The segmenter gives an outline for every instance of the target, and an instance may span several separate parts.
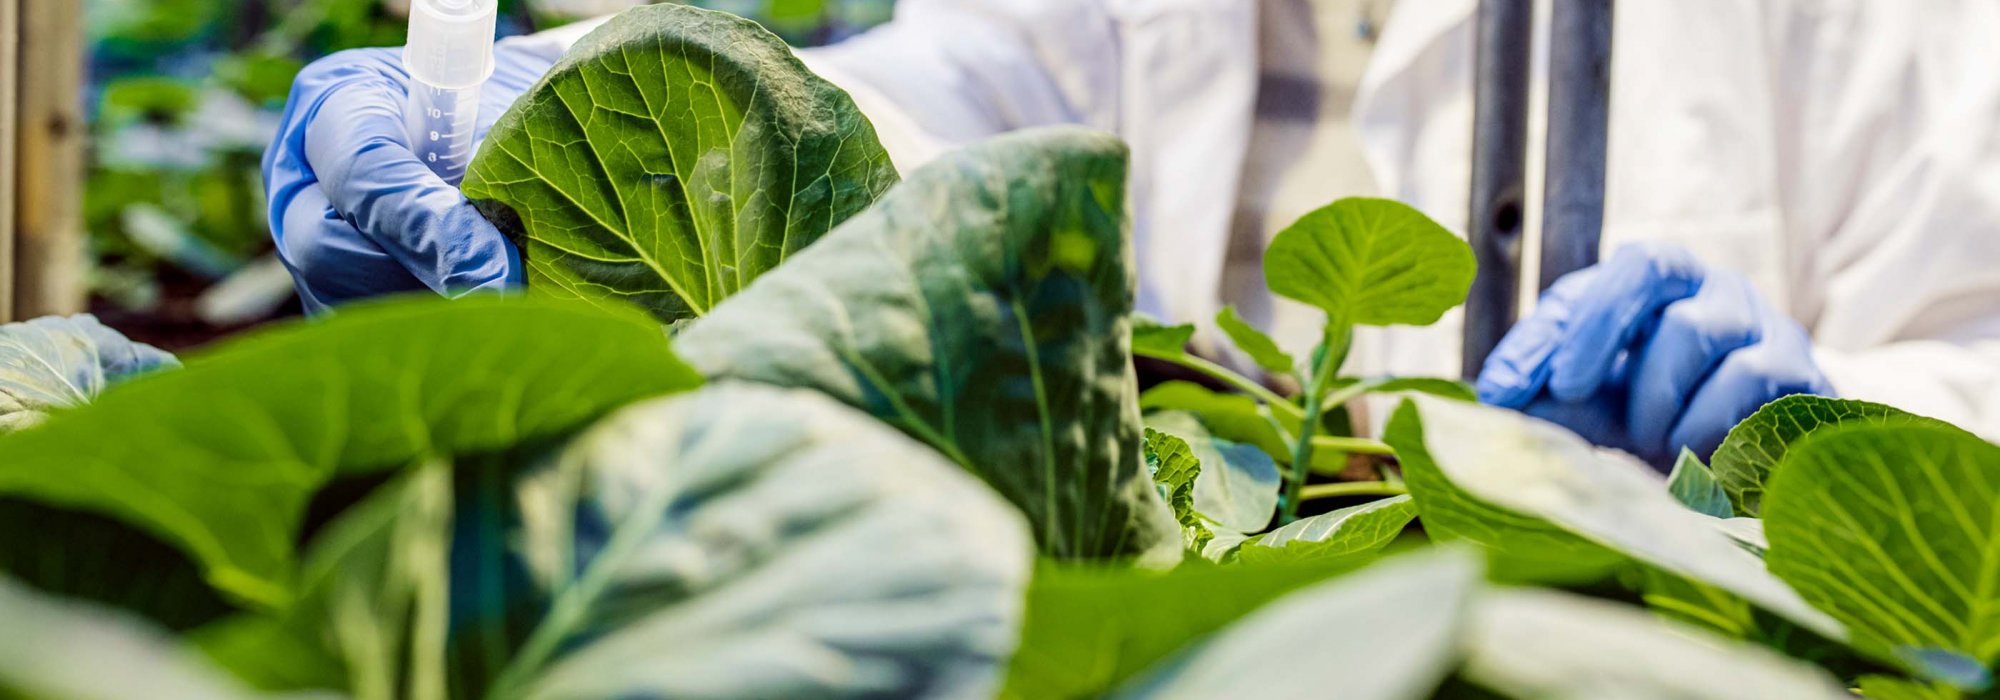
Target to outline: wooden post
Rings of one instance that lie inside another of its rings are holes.
[[[85,50],[83,3],[78,0],[0,0],[11,11],[18,11],[18,21],[8,37],[16,42],[8,75],[18,96],[8,104],[18,105],[14,120],[13,157],[1,162],[14,162],[10,191],[14,194],[12,244],[12,309],[14,319],[81,312],[85,305],[85,246],[81,198],[84,174],[84,140],[87,130],[82,113]]]
[[[21,28],[19,7],[16,2],[0,1],[0,323],[14,320],[14,256],[17,174],[12,166],[18,162],[15,147],[19,132],[17,128],[17,104],[20,92],[18,88],[21,74],[20,47]]]

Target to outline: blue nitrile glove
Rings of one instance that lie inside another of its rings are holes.
[[[420,163],[409,147],[403,117],[409,79],[397,48],[347,50],[315,61],[297,76],[276,138],[262,161],[271,228],[279,255],[292,274],[307,311],[318,312],[345,301],[389,293],[425,289],[451,294],[519,285],[522,271],[517,250],[451,186]],[[496,48],[494,76],[483,86],[477,136],[481,139],[498,117],[553,65],[561,48],[548,42],[505,41]]]
[[[1599,444],[1626,449],[1664,469],[1684,445],[1705,458],[1721,441],[1731,427],[1769,401],[1796,393],[1831,395],[1832,388],[1813,360],[1808,333],[1795,321],[1767,304],[1744,277],[1731,271],[1707,269],[1687,250],[1671,245],[1637,244],[1623,247],[1607,262],[1563,277],[1544,295],[1534,312],[1511,331],[1488,358],[1477,382],[1478,397],[1486,403],[1519,409],[1561,423]]]

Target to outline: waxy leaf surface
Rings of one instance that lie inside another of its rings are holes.
[[[1385,199],[1346,198],[1307,214],[1275,236],[1265,252],[1264,272],[1273,293],[1323,309],[1333,322],[1378,326],[1395,324],[1428,325],[1435,322],[1448,310],[1464,302],[1477,266],[1471,248],[1449,231],[1407,204]]]
[[[114,388],[90,405],[54,415],[45,425],[0,439],[0,496],[119,520],[179,548],[201,564],[211,583],[247,603],[275,606],[288,599],[295,538],[307,503],[335,475],[380,472],[407,467],[419,458],[492,450],[563,433],[634,400],[697,386],[701,378],[676,359],[659,327],[636,312],[612,313],[577,304],[487,297],[448,301],[432,298],[347,307],[328,320],[275,326],[191,359],[183,370],[154,374]]]
[[[872,126],[843,91],[808,71],[781,40],[747,19],[676,4],[633,7],[580,41],[494,125],[470,168],[463,190],[520,248],[531,291],[606,303],[614,299],[635,302],[666,322],[699,316],[872,202],[896,181],[896,173]]]
[[[1915,667],[1973,687],[1991,683],[1982,671],[2000,661],[2000,527],[2000,448],[1950,426],[1863,424],[1832,428],[1794,444],[1774,474],[1763,502],[1770,570],[1855,631],[1857,639]],[[1972,679],[1952,670],[1959,665],[1943,654],[1971,658]]]
[[[683,331],[675,347],[707,376],[818,390],[889,422],[979,475],[1029,516],[1044,552],[1063,559],[1180,554],[1179,529],[1141,461],[1142,432],[1131,352],[1132,257],[1123,220],[1127,151],[1114,136],[1078,127],[1018,131],[946,155],[917,171],[878,203]]]

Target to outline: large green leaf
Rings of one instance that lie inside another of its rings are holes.
[[[1079,127],[1019,131],[944,156],[918,171],[879,202],[682,332],[676,347],[707,375],[818,390],[888,421],[978,474],[1028,515],[1045,553],[1064,558],[1179,553],[1178,527],[1150,481],[1141,457],[1141,426],[1130,349],[1132,257],[1123,220],[1126,149],[1115,137]]]
[[[1488,554],[1497,577],[1510,580],[1585,581],[1603,576],[1624,560],[1619,554],[1540,517],[1493,504],[1459,485],[1441,461],[1450,455],[1432,455],[1426,435],[1451,427],[1430,428],[1413,401],[1405,401],[1395,412],[1384,431],[1384,440],[1396,449],[1405,478],[1427,534],[1438,540],[1470,542]]]
[[[498,540],[515,543],[546,608],[495,691],[523,690],[528,698],[629,697],[978,697],[992,694],[1015,644],[1034,546],[1019,514],[935,452],[848,408],[811,393],[750,386],[723,386],[631,407],[586,433],[544,471],[522,477],[508,500],[519,507],[519,530]]]
[[[1458,551],[1438,551],[1399,558],[1289,595],[1218,632],[1176,660],[1129,685],[1119,698],[1289,698],[1336,697],[1353,700],[1386,700],[1428,698],[1458,656],[1458,632],[1480,580],[1477,558]]]
[[[1802,595],[1852,628],[1858,640],[1887,650],[1914,667],[1972,687],[1986,684],[1984,669],[2000,660],[2000,525],[2000,448],[1954,428],[1933,425],[1864,423],[1827,429],[1792,445],[1763,498],[1770,570],[1798,589]],[[1929,656],[1954,655],[1973,659],[1971,678],[1953,671],[1949,658]]]
[[[1269,524],[1277,505],[1281,480],[1277,466],[1269,455],[1255,447],[1216,437],[1190,412],[1166,411],[1146,415],[1147,427],[1178,437],[1187,442],[1193,455],[1202,465],[1201,477],[1195,480],[1193,494],[1193,509],[1223,528],[1243,532],[1260,532]]]
[[[1791,395],[1767,404],[1732,429],[1711,457],[1711,468],[1740,515],[1759,515],[1764,492],[1774,470],[1783,460],[1790,445],[1816,430],[1854,421],[1890,424],[1924,423],[1943,425],[1939,422],[1880,404],[1807,395]]]
[[[1427,530],[1478,542],[1507,557],[1523,557],[1543,567],[1564,564],[1612,565],[1625,558],[1737,595],[1804,628],[1836,641],[1848,638],[1839,623],[1806,603],[1796,592],[1765,570],[1763,562],[1724,532],[1722,520],[1687,509],[1671,496],[1657,473],[1627,454],[1596,447],[1562,427],[1508,410],[1415,394],[1397,409],[1385,436],[1402,457],[1406,476]]]
[[[434,298],[346,308],[326,322],[296,323],[257,333],[191,360],[184,370],[151,375],[105,392],[95,404],[54,415],[45,425],[0,439],[0,496],[121,520],[185,551],[201,564],[210,582],[245,602],[274,606],[289,598],[294,545],[307,502],[332,476],[398,469],[423,457],[490,450],[565,432],[632,400],[693,387],[700,379],[675,358],[658,326],[636,313],[608,313],[573,304],[485,298],[448,302]]]
[[[1218,566],[1199,560],[1165,573],[1133,568],[1051,563],[1039,567],[1028,590],[1026,618],[1001,697],[1010,700],[1059,700],[1101,697],[1184,647],[1289,592],[1353,569],[1360,562],[1346,561],[1259,565],[1241,564]]]
[[[580,42],[495,124],[469,170],[463,191],[520,246],[532,291],[588,299],[633,301],[667,321],[699,316],[872,202],[897,176],[872,127],[844,92],[809,72],[782,41],[752,22],[721,13],[672,4],[627,10]]]
[[[307,595],[284,624],[291,634],[317,643],[346,669],[345,690],[358,698],[861,697],[990,697],[1014,648],[1034,548],[1021,515],[940,455],[864,415],[816,394],[750,385],[724,384],[627,407],[568,442],[549,449],[477,456],[410,472],[353,508],[315,540],[307,567]]]
[[[1465,300],[1477,265],[1469,245],[1409,205],[1386,199],[1346,198],[1310,213],[1277,234],[1265,252],[1264,272],[1273,293],[1318,307],[1336,323],[1371,325],[1428,325]]]
[[[50,317],[0,326],[0,434],[39,424],[51,410],[86,404],[113,383],[141,373],[179,366],[174,356],[151,346],[131,341],[85,314],[71,317]]]
[[[1250,563],[1299,559],[1332,558],[1373,555],[1392,542],[1417,515],[1417,509],[1411,497],[1405,495],[1382,499],[1305,518],[1268,532],[1241,546],[1237,551],[1239,560]]]
[[[1648,616],[1625,606],[1547,590],[1503,589],[1485,592],[1475,604],[1465,640],[1468,654],[1463,674],[1470,681],[1513,697],[1555,700],[1595,700],[1599,698],[1687,698],[1761,700],[1851,697],[1824,671],[1760,647],[1730,641],[1695,629]]]
[[[164,632],[114,612],[48,596],[0,577],[0,675],[0,698],[28,700],[127,700],[138,697],[153,700],[227,700],[253,697],[248,690],[189,651]]]

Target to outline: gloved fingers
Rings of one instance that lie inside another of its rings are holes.
[[[339,303],[386,293],[421,290],[426,287],[378,246],[352,227],[332,209],[323,192],[316,184],[297,188],[280,217],[284,224],[276,231],[277,254],[291,272],[304,306],[309,313],[320,313]]]
[[[1605,384],[1618,352],[1628,348],[1666,305],[1693,296],[1702,285],[1705,269],[1690,252],[1677,246],[1636,244],[1621,248],[1611,259],[1601,264],[1590,288],[1584,291],[1549,362],[1548,390],[1559,399],[1578,401],[1595,393]]]
[[[1760,341],[1759,313],[1762,303],[1747,279],[1736,273],[1713,272],[1694,296],[1667,306],[1656,329],[1644,343],[1629,384],[1628,429],[1634,443],[1651,456],[1674,452],[1667,443],[1668,433],[1699,384],[1731,353]]]
[[[1732,427],[1765,404],[1787,395],[1807,393],[1831,395],[1831,388],[1812,359],[1810,343],[1803,330],[1789,319],[1770,314],[1762,325],[1763,341],[1729,354],[1693,395],[1669,436],[1669,449],[1675,451],[1684,446],[1705,457],[1711,454]]]
[[[404,132],[403,111],[407,91],[393,80],[381,77],[359,77],[330,89],[304,133],[305,154],[333,210],[431,289],[444,293],[505,286],[520,279],[518,255],[507,240],[468,204],[461,193],[431,172],[410,149]]]
[[[1575,272],[1561,278],[1545,292],[1531,314],[1517,323],[1485,359],[1475,385],[1479,400],[1490,405],[1518,409],[1525,406],[1540,393],[1549,375],[1549,358],[1554,352],[1580,296],[1590,285],[1598,270],[1592,268]]]
[[[1525,414],[1561,425],[1596,445],[1632,451],[1632,446],[1619,415],[1619,407],[1623,405],[1625,397],[1622,391],[1613,389],[1579,402],[1563,401],[1544,394],[1527,403],[1522,409]]]

